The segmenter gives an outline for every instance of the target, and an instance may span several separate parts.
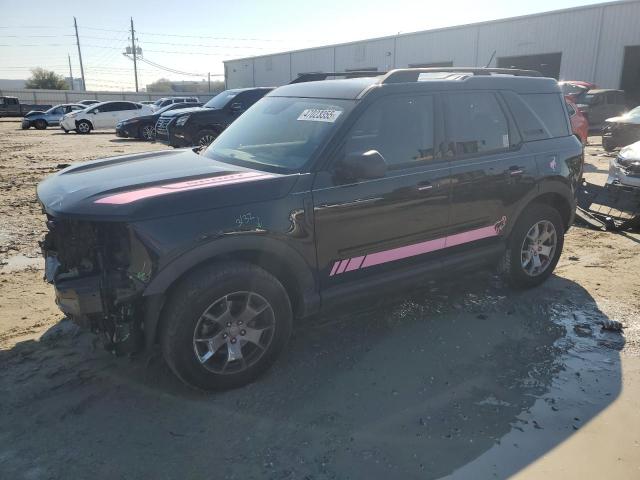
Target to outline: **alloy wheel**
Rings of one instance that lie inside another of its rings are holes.
[[[210,134],[204,134],[199,140],[198,145],[202,147],[206,147],[212,143],[215,139],[216,138],[214,135]]]
[[[249,368],[261,359],[273,341],[275,326],[275,315],[272,307],[266,299],[257,293],[245,291],[228,294],[218,299],[209,306],[199,318],[194,329],[193,346],[196,357],[203,367],[216,374],[236,374]]]
[[[521,266],[526,274],[533,277],[540,275],[546,270],[553,261],[556,250],[558,240],[556,230],[552,222],[545,220],[541,220],[533,225],[529,230],[524,239],[521,250]]]
[[[152,126],[148,125],[144,127],[142,131],[142,135],[143,139],[148,140],[152,140],[155,136],[155,128]]]

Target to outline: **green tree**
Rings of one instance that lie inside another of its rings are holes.
[[[41,89],[64,90],[70,89],[67,81],[62,76],[55,73],[55,72],[38,67],[32,70],[32,75],[26,82],[25,87],[29,89]]]
[[[173,92],[172,85],[170,80],[165,78],[161,78],[152,83],[147,85],[147,92],[151,92],[168,93]]]

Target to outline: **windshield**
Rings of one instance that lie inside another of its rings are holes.
[[[154,102],[153,105],[158,106],[162,104],[166,99],[162,98],[163,99],[159,99]]]
[[[220,93],[209,100],[204,106],[206,108],[220,109],[224,107],[227,103],[239,93],[240,93],[240,90],[227,90]]]
[[[350,100],[338,100],[274,97],[265,97],[259,101],[222,133],[203,154],[207,157],[228,163],[257,168],[265,167],[277,170],[298,171],[326,141],[329,135],[335,131],[355,102]]]
[[[180,104],[169,104],[157,110],[155,113],[162,113],[166,111],[178,109],[181,107],[175,106]]]

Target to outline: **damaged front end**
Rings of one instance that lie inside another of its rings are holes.
[[[54,285],[57,305],[71,320],[85,328],[105,335],[106,347],[117,354],[131,353],[139,350],[143,344],[142,320],[143,316],[143,305],[142,294],[153,272],[153,263],[147,250],[129,226],[121,223],[81,221],[55,218],[48,215],[47,225],[48,231],[41,245],[45,263],[45,279]]]

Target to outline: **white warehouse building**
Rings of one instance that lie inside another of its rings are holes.
[[[385,71],[396,68],[437,66],[486,66],[491,59],[490,66],[533,69],[558,79],[591,81],[604,88],[620,88],[626,90],[628,98],[635,103],[640,103],[640,0],[626,0],[560,10],[505,19],[424,31],[260,56],[224,61],[226,88],[283,85],[296,78],[299,74],[312,72]]]

